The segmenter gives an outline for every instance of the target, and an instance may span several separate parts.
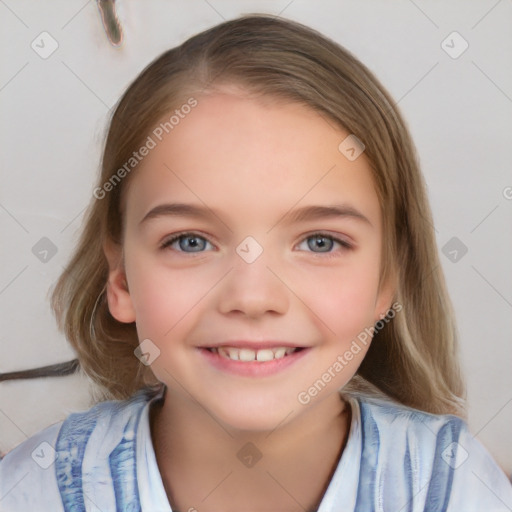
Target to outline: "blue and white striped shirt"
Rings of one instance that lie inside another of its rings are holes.
[[[508,512],[512,511],[512,485],[482,445],[472,437],[463,421],[455,416],[432,415],[393,403],[361,395],[345,395],[352,409],[352,421],[346,446],[320,505],[319,512]],[[172,512],[158,468],[150,434],[149,411],[151,403],[162,397],[143,389],[128,400],[102,402],[85,412],[70,414],[68,418],[41,431],[12,450],[0,462],[0,512]]]

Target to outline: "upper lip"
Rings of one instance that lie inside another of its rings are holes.
[[[272,340],[262,341],[236,340],[230,341],[225,341],[208,345],[204,345],[198,348],[207,348],[230,347],[241,349],[249,349],[256,350],[280,347],[301,348],[306,348],[306,347],[293,342]]]

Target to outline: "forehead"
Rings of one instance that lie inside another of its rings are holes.
[[[339,150],[339,145],[349,134],[334,124],[331,120],[312,109],[301,104],[265,98],[255,98],[243,93],[229,91],[197,96],[197,105],[186,114],[181,113],[161,139],[151,135],[156,145],[137,167],[127,191],[127,222],[139,221],[148,210],[159,203],[177,200],[198,203],[232,214],[248,212],[270,222],[280,210],[288,210],[294,205],[337,203],[349,201],[365,211],[365,215],[379,225],[379,207],[368,162],[363,154],[352,162]],[[161,120],[163,124],[170,119],[172,112]]]

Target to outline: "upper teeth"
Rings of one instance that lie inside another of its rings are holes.
[[[240,349],[233,347],[218,347],[211,350],[217,352],[220,356],[234,360],[238,360],[246,362],[255,361],[264,362],[276,359],[280,359],[296,350],[296,348],[286,347],[279,347],[266,349],[254,350],[246,348]]]

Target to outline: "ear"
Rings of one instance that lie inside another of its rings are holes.
[[[395,297],[397,289],[397,275],[395,271],[391,271],[386,280],[382,282],[379,288],[375,306],[374,317],[374,323],[375,323],[385,317],[391,306]]]
[[[107,285],[107,299],[110,312],[115,319],[123,323],[131,323],[135,321],[135,312],[128,287],[123,258],[122,247],[110,241],[104,243],[103,249],[109,265],[109,271]]]

